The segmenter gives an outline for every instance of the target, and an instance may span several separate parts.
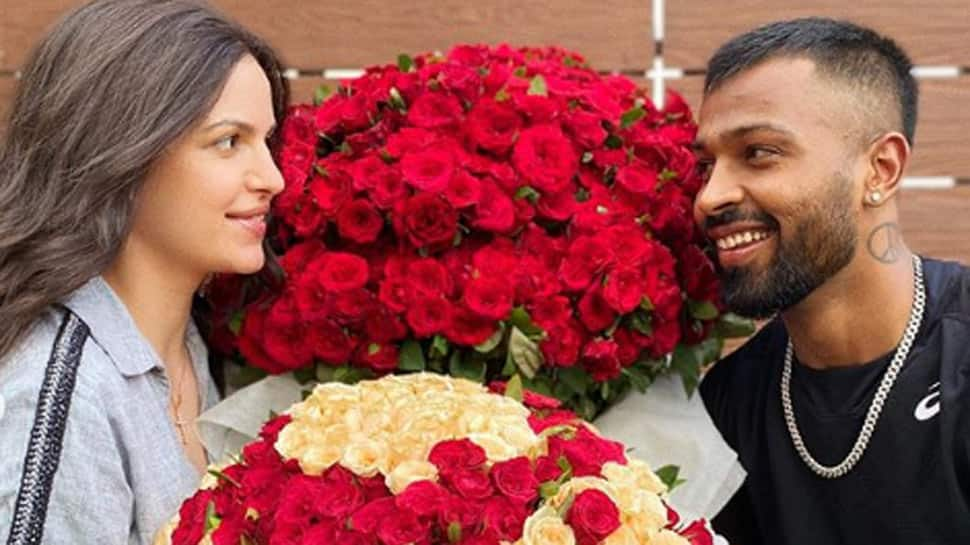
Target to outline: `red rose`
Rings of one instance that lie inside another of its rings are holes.
[[[493,533],[495,539],[488,541],[482,540],[482,545],[488,544],[493,545],[502,540],[509,542],[515,541],[522,537],[525,522],[529,514],[529,510],[524,506],[500,497],[488,499],[484,511],[484,519],[487,529]]]
[[[453,290],[453,286],[448,270],[437,260],[430,258],[421,258],[409,262],[406,275],[411,291],[417,293],[430,296],[437,296],[441,295],[450,296]]]
[[[437,467],[440,472],[448,473],[464,469],[469,470],[477,469],[483,466],[487,460],[485,450],[467,438],[448,440],[437,443],[431,450],[427,460]]]
[[[714,545],[713,536],[707,528],[705,521],[702,519],[693,521],[689,526],[677,532],[689,541],[690,545]]]
[[[585,290],[593,280],[594,276],[605,269],[613,260],[612,252],[601,240],[588,236],[579,236],[571,243],[568,254],[562,263],[559,273],[561,279],[566,287],[575,291]]]
[[[617,357],[623,367],[628,367],[634,363],[639,357],[641,351],[641,347],[633,332],[624,328],[619,328],[614,332],[613,339],[617,345]]]
[[[544,483],[557,480],[562,475],[563,471],[559,464],[559,459],[558,454],[554,456],[549,455],[537,457],[535,473],[540,483]]]
[[[568,323],[559,325],[547,330],[548,335],[540,344],[540,348],[547,363],[553,366],[568,367],[575,365],[578,361],[580,349],[585,341],[586,336],[582,328],[575,319],[571,319]]]
[[[380,283],[379,292],[379,298],[381,302],[394,312],[403,313],[407,310],[412,299],[411,284],[404,277],[387,277]]]
[[[426,338],[442,332],[449,326],[452,320],[452,311],[451,304],[448,300],[441,297],[425,296],[418,296],[413,301],[406,315],[407,322],[418,338]]]
[[[316,323],[308,329],[308,338],[302,342],[312,350],[313,354],[325,362],[334,365],[343,365],[349,361],[355,346],[354,340],[347,336],[343,329],[327,321]]]
[[[524,504],[530,502],[538,497],[539,482],[535,476],[530,460],[525,456],[494,464],[491,469],[491,478],[499,492],[513,501]]]
[[[396,514],[400,511],[396,505],[395,498],[391,497],[386,497],[371,501],[366,504],[355,512],[351,517],[351,524],[354,529],[359,532],[373,535],[388,519]]]
[[[576,210],[578,204],[575,197],[576,188],[574,184],[568,184],[566,188],[556,193],[543,194],[538,200],[536,204],[536,209],[539,215],[544,218],[556,221],[568,221]]]
[[[320,282],[326,290],[338,292],[354,290],[365,286],[369,278],[369,270],[367,261],[357,255],[343,252],[333,252],[326,255],[326,261],[320,272]]]
[[[604,285],[602,293],[605,300],[613,310],[621,314],[625,314],[631,312],[639,306],[643,298],[645,290],[644,281],[639,268],[630,266],[617,266],[605,276]]]
[[[214,494],[214,490],[201,490],[183,503],[179,510],[180,521],[172,535],[172,545],[196,545],[202,538],[206,531],[207,511],[208,506]]]
[[[507,153],[512,146],[522,125],[522,120],[518,113],[506,103],[499,103],[489,98],[481,98],[469,113],[464,123],[464,131],[470,141],[474,146],[501,156]]]
[[[364,328],[365,335],[371,342],[382,343],[388,343],[403,340],[407,334],[407,328],[399,316],[391,312],[390,308],[380,304],[379,308],[366,317]]]
[[[306,333],[306,327],[300,316],[294,300],[288,297],[282,297],[271,307],[264,323],[264,340],[263,347],[267,355],[289,370],[300,368],[309,363],[312,355],[310,347],[305,341]]]
[[[656,357],[660,357],[673,351],[677,344],[681,338],[681,327],[678,320],[672,320],[670,321],[654,321],[650,337],[651,341],[649,348],[651,356]]]
[[[577,495],[566,517],[566,523],[572,527],[576,535],[578,545],[595,545],[603,540],[620,527],[621,523],[619,510],[613,501],[602,491],[595,489],[589,489],[581,492]]]
[[[426,92],[418,97],[410,107],[407,116],[408,122],[417,127],[428,129],[443,128],[458,122],[463,114],[463,110],[457,98],[442,93]]]
[[[578,153],[559,127],[554,125],[538,125],[525,130],[521,134],[513,152],[513,164],[527,184],[543,192],[554,193],[561,190],[569,183],[579,166]]]
[[[456,306],[453,310],[451,323],[445,328],[445,335],[451,342],[465,346],[473,346],[481,344],[490,338],[498,328],[494,321],[483,318],[478,314],[462,306]]]
[[[494,277],[501,277],[518,268],[519,264],[516,255],[516,249],[512,240],[504,237],[496,237],[492,242],[478,249],[472,257],[472,265],[480,275]]]
[[[264,342],[265,320],[268,311],[259,308],[255,305],[250,305],[245,313],[238,341],[239,351],[246,360],[253,365],[270,373],[277,374],[286,372],[288,369],[274,360],[264,349]]]
[[[405,199],[408,195],[408,188],[401,174],[395,169],[389,169],[385,174],[377,178],[375,185],[369,194],[375,205],[384,210],[392,209],[396,203]]]
[[[550,297],[542,298],[535,301],[530,304],[527,309],[534,323],[547,330],[555,325],[566,322],[572,313],[571,303],[567,297],[560,295],[556,295]]]
[[[493,487],[488,475],[480,470],[459,469],[444,474],[445,479],[451,489],[457,492],[461,497],[474,500],[481,500],[490,497],[493,493]]]
[[[620,376],[621,368],[618,356],[618,348],[615,342],[611,340],[595,340],[588,343],[583,351],[582,362],[583,366],[597,382],[604,382]]]
[[[475,210],[475,227],[496,233],[503,233],[508,231],[515,225],[515,207],[511,198],[506,194],[494,183],[490,181],[482,181],[480,191],[480,198]]]
[[[336,219],[340,236],[360,244],[366,244],[376,240],[384,225],[384,220],[373,205],[365,199],[357,199],[348,203],[340,209]]]
[[[320,209],[315,198],[310,194],[304,194],[299,197],[292,213],[283,216],[284,221],[288,224],[292,226],[296,234],[301,237],[312,237],[320,235],[325,231],[326,225],[326,216],[323,210]]]
[[[532,414],[527,418],[531,429],[537,434],[549,428],[556,426],[575,423],[578,418],[576,414],[571,411],[565,410],[554,410],[545,415]],[[544,481],[549,479],[541,479]]]
[[[401,162],[401,171],[406,181],[415,188],[423,191],[437,193],[444,191],[448,186],[455,169],[453,153],[446,147],[432,147],[422,151],[410,153],[404,156]]]
[[[401,203],[396,223],[400,234],[405,234],[414,246],[420,248],[451,243],[455,235],[458,217],[456,210],[444,199],[437,195],[429,193],[420,193]]]
[[[463,170],[459,170],[452,178],[445,192],[445,195],[449,202],[456,208],[463,208],[476,205],[480,202],[481,196],[481,182],[476,177]]]
[[[309,184],[309,190],[314,199],[315,203],[326,216],[334,217],[341,207],[352,198],[352,181],[348,175],[342,171],[333,171],[324,176],[314,177]]]
[[[411,127],[403,127],[397,132],[390,135],[388,139],[387,148],[387,152],[393,157],[399,158],[411,152],[426,148],[435,142],[439,138],[434,132],[423,129]]]
[[[498,278],[479,277],[473,279],[466,284],[464,294],[464,301],[468,308],[484,318],[492,320],[502,320],[508,317],[512,309],[514,291],[509,282]]]
[[[379,373],[385,373],[394,371],[397,367],[399,362],[399,352],[396,346],[390,345],[383,345],[375,343],[371,343],[358,348],[358,360],[360,364]]]
[[[604,119],[601,115],[581,110],[576,110],[566,117],[566,127],[581,146],[586,149],[595,149],[602,146],[607,137],[607,133],[603,126]]]
[[[616,314],[614,310],[604,297],[600,287],[596,286],[586,291],[579,303],[579,317],[582,322],[591,333],[597,333],[607,328],[612,325],[616,318]]]
[[[398,507],[404,509],[411,511],[421,517],[425,517],[433,515],[439,512],[442,504],[446,499],[448,492],[440,485],[431,481],[418,481],[409,485],[399,495],[395,497],[395,502]]]
[[[658,173],[643,162],[635,162],[619,169],[616,175],[616,181],[618,185],[627,191],[639,196],[647,195],[653,192],[657,184]]]

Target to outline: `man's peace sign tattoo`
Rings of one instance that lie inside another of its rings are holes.
[[[876,227],[870,234],[867,243],[867,247],[870,255],[880,262],[887,264],[891,264],[897,262],[901,255],[902,251],[901,235],[899,227],[895,222],[886,222]]]

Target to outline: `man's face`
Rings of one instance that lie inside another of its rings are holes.
[[[695,201],[695,218],[715,246],[726,303],[737,313],[762,319],[796,304],[847,265],[855,254],[858,236],[858,205],[861,200],[861,184],[856,183],[860,152],[849,133],[853,121],[849,107],[831,83],[816,75],[812,60],[791,58],[768,60],[729,79],[703,100],[696,148],[707,182]]]

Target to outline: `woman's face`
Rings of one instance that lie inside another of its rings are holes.
[[[271,88],[265,73],[254,58],[247,55],[235,65],[212,109],[194,127],[172,144],[152,167],[140,195],[133,226],[125,251],[148,259],[148,264],[176,273],[184,273],[200,279],[211,272],[255,273],[265,264],[262,246],[271,199],[283,188],[282,177],[273,160],[266,140],[275,127]]]

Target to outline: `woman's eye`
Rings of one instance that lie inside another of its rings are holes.
[[[238,142],[238,135],[228,135],[216,141],[215,146],[217,150],[222,151],[230,151],[235,148]]]

